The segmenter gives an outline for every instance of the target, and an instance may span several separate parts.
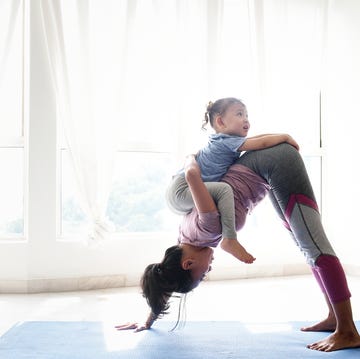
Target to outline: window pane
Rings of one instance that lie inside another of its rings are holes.
[[[22,1],[17,2],[10,0],[2,0],[0,3],[0,137],[18,137],[22,135],[22,101],[23,51],[23,24]]]
[[[171,213],[165,202],[165,191],[170,179],[171,160],[170,155],[161,153],[129,152],[118,152],[116,156],[112,187],[108,203],[106,216],[115,225],[115,231],[119,233],[140,232],[156,232],[172,230],[178,226],[180,217]],[[62,209],[61,236],[68,236],[87,232],[89,224],[79,205],[76,195],[76,186],[68,155],[66,150],[61,150],[62,180],[61,197]]]
[[[119,152],[117,156],[115,169],[113,186],[109,200],[107,212],[108,217],[115,224],[117,232],[150,232],[165,231],[173,229],[174,218],[179,219],[169,211],[165,202],[165,194],[166,188],[170,180],[169,163],[171,163],[171,159],[170,155],[161,153]]]
[[[88,224],[86,217],[80,206],[76,193],[77,192],[74,174],[70,163],[70,159],[68,151],[63,149],[61,152],[61,216],[60,235],[65,236],[73,235],[86,232]]]
[[[24,219],[23,215],[24,207],[23,200],[24,196],[23,169],[23,149],[19,148],[0,148],[0,165],[2,169],[0,179],[0,237],[24,236]]]

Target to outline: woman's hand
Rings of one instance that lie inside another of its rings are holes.
[[[115,326],[116,329],[119,330],[134,330],[134,332],[139,332],[144,330],[148,330],[150,328],[145,324],[140,325],[139,323],[135,322],[129,322],[124,324]]]
[[[192,175],[201,176],[200,169],[200,168],[196,160],[196,158],[194,154],[191,154],[186,156],[184,165],[185,177],[190,173]]]
[[[152,325],[156,320],[158,316],[150,312],[147,319],[145,323],[141,324],[140,324],[136,322],[128,322],[124,324],[115,326],[116,329],[119,330],[129,330],[133,329],[135,333],[136,332],[140,332],[141,331],[150,329]]]

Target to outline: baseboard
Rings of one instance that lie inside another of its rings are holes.
[[[126,286],[126,277],[123,275],[111,275],[109,276],[94,276],[75,278],[36,279],[26,280],[0,280],[0,293],[31,293],[54,292],[79,291],[101,289],[124,287]]]
[[[118,275],[92,276],[76,278],[30,279],[32,280],[0,280],[0,293],[30,293],[57,292],[80,291],[138,286],[141,273],[133,273],[128,275]],[[290,264],[255,266],[222,267],[209,273],[208,280],[215,281],[222,280],[271,277],[275,277],[311,274],[308,264],[302,263]],[[360,277],[360,265],[350,265],[344,264],[344,268],[347,275],[352,276]]]

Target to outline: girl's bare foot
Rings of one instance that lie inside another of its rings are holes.
[[[335,333],[321,341],[306,346],[310,349],[320,351],[329,352],[343,349],[356,348],[360,347],[360,336],[355,332],[343,333],[335,332]]]
[[[336,328],[336,321],[335,317],[329,317],[324,320],[318,323],[308,327],[303,327],[302,326],[301,331],[308,332],[314,331],[315,332],[334,332]]]

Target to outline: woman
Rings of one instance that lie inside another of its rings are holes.
[[[284,143],[270,148],[245,153],[221,180],[233,187],[236,213],[245,212],[246,199],[251,204],[251,200],[244,198],[242,193],[237,190],[239,177],[246,182],[250,173],[270,185],[270,197],[278,213],[306,258],[324,294],[329,310],[329,315],[325,320],[311,327],[303,328],[304,331],[334,331],[331,335],[321,341],[308,345],[310,349],[322,351],[332,351],[348,348],[360,347],[360,337],[353,320],[350,299],[350,293],[342,266],[324,232],[313,191],[303,162],[297,150],[290,145]],[[181,243],[168,249],[162,262],[147,267],[142,278],[143,293],[151,308],[151,312],[145,324],[129,323],[117,329],[134,329],[138,331],[150,328],[154,321],[168,309],[168,300],[173,292],[187,293],[198,285],[206,273],[211,269],[212,251],[208,243],[199,246],[199,241],[195,243]],[[194,200],[195,209],[183,219],[201,232],[199,238],[205,233],[209,238],[214,237],[214,245],[218,245],[221,234],[221,227],[219,219],[216,215],[217,209],[214,201],[201,178],[199,168],[195,160],[190,160],[185,169],[186,179]],[[222,248],[235,256],[242,248],[235,242],[220,243]]]

